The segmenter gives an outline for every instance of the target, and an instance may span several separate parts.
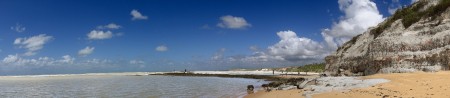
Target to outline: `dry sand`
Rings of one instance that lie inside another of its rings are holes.
[[[367,79],[382,78],[392,80],[388,83],[384,83],[369,87],[365,88],[360,88],[352,89],[349,91],[335,91],[326,93],[318,94],[313,95],[313,98],[379,98],[383,97],[394,98],[413,98],[450,98],[450,93],[448,93],[450,90],[450,71],[440,71],[442,72],[428,73],[423,72],[407,73],[381,74],[361,77]],[[286,91],[278,91],[266,92],[260,91],[256,93],[244,97],[246,98],[291,98],[295,97],[298,98],[302,98],[301,94],[302,94],[301,90],[290,90]]]

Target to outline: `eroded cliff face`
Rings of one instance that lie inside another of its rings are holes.
[[[449,70],[450,62],[450,9],[446,4],[444,8],[427,10],[445,1],[447,1],[443,3],[450,3],[449,0],[422,0],[408,7],[416,7],[417,11],[433,11],[419,14],[429,14],[427,15],[417,15],[418,21],[405,26],[408,21],[402,20],[405,18],[396,19],[400,15],[390,17],[376,27],[370,29],[364,33],[355,37],[351,40],[344,44],[334,53],[325,58],[326,64],[326,74],[333,75],[368,75],[378,73],[394,73],[418,71],[426,71]],[[442,10],[441,12],[437,12],[437,10]],[[395,14],[401,14],[400,12]]]

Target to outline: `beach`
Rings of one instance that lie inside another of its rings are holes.
[[[280,90],[268,92],[262,91],[262,90],[257,92],[253,94],[250,94],[244,97],[245,98],[303,98],[305,97],[301,95],[302,91],[303,90],[297,89],[294,89],[290,90]]]
[[[401,98],[442,98],[449,97],[450,95],[448,92],[450,88],[450,83],[447,81],[450,81],[450,71],[442,71],[440,72],[425,72],[403,73],[382,74],[378,74],[367,76],[363,76],[359,78],[366,79],[377,79],[381,78],[386,79],[391,81],[389,82],[383,83],[368,87],[360,88],[356,88],[348,90],[339,90],[317,94],[312,95],[313,98],[378,98],[382,97]],[[267,92],[261,91],[256,93],[245,96],[245,98],[302,98],[305,96],[302,96],[303,92],[302,90],[288,90],[284,91],[278,90],[273,90],[275,91]]]

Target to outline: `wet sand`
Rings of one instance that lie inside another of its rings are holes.
[[[382,78],[387,79],[392,81],[384,83],[369,87],[365,88],[359,88],[353,89],[346,91],[335,91],[319,94],[313,95],[313,98],[378,98],[382,97],[395,98],[413,98],[450,98],[450,93],[448,93],[450,90],[450,71],[440,71],[442,72],[428,73],[423,72],[407,73],[381,74],[361,77],[367,79]],[[299,98],[303,98],[301,90],[275,91],[270,92],[265,92],[261,91],[256,93],[245,96],[245,98],[292,98],[294,97]]]
[[[262,90],[257,92],[253,94],[250,94],[244,97],[245,98],[304,98],[301,94],[302,90],[296,89],[292,89],[294,90],[279,90],[268,92],[262,91]]]

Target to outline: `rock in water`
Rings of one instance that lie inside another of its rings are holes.
[[[247,90],[252,91],[254,90],[254,86],[252,85],[248,85],[247,88]]]
[[[248,85],[247,88],[247,93],[250,94],[254,93],[254,86],[252,85]]]
[[[345,43],[334,53],[325,58],[326,64],[326,74],[335,76],[340,75],[368,75],[378,73],[396,73],[420,71],[424,70],[426,71],[449,70],[450,60],[450,0],[421,0],[408,7],[401,9],[383,22],[361,34],[353,38],[349,41]]]

